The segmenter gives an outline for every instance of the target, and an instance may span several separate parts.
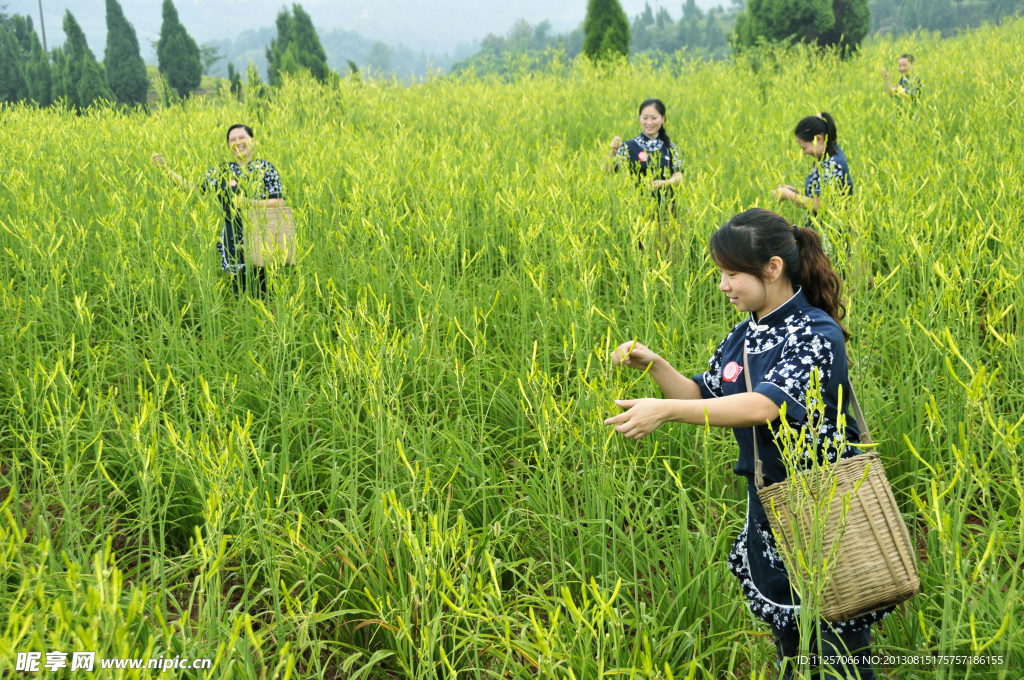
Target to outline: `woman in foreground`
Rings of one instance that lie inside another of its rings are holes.
[[[221,259],[221,269],[230,274],[235,294],[249,290],[264,298],[268,295],[265,267],[246,267],[244,252],[244,237],[243,214],[247,208],[260,208],[281,207],[285,205],[281,180],[276,168],[266,160],[252,160],[255,141],[252,129],[246,125],[236,123],[227,130],[227,144],[236,160],[219,165],[209,171],[196,187],[201,191],[214,191],[224,211],[225,221],[217,246]],[[161,154],[154,154],[152,158],[154,165],[165,170],[174,182],[187,187],[192,185],[180,175],[170,170]]]
[[[841,281],[823,250],[821,241],[815,229],[795,227],[778,215],[765,209],[752,209],[736,215],[713,234],[708,245],[721,272],[720,289],[737,309],[750,315],[730,332],[709,361],[709,370],[689,380],[642,343],[625,342],[615,351],[613,362],[641,370],[648,370],[666,398],[616,401],[625,412],[604,421],[626,437],[640,439],[667,421],[704,425],[705,415],[710,426],[733,428],[740,454],[733,472],[748,479],[747,520],[729,556],[729,567],[739,580],[750,611],[772,627],[783,678],[791,677],[793,670],[785,660],[796,655],[800,641],[797,625],[801,605],[792,593],[786,569],[776,547],[767,516],[756,491],[756,477],[762,474],[764,486],[781,482],[788,476],[774,433],[780,431],[780,408],[785,404],[787,421],[798,431],[807,424],[807,396],[813,369],[819,373],[826,418],[818,431],[823,452],[834,462],[843,439],[856,444],[860,436],[853,418],[848,418],[844,433],[838,431],[839,414],[847,412],[850,389],[845,344],[848,334],[840,322],[845,314]],[[864,657],[869,656],[870,626],[891,611],[883,610],[841,623],[822,622],[822,653],[859,654],[857,667],[835,668],[845,677],[875,678],[873,669]],[[745,349],[753,391],[747,392],[743,370]],[[757,471],[754,464],[754,430],[757,436],[762,469]],[[856,448],[844,448],[844,456],[857,455]],[[839,405],[840,386],[844,399]]]

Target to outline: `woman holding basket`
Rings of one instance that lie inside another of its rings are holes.
[[[852,418],[848,418],[843,433],[838,430],[840,413],[846,413],[851,392],[845,347],[848,335],[841,322],[845,312],[841,281],[824,252],[816,230],[794,226],[780,216],[765,209],[751,209],[733,217],[713,234],[708,244],[721,275],[719,288],[739,311],[751,315],[728,334],[709,361],[709,370],[689,379],[644,345],[626,341],[615,351],[613,362],[641,370],[648,370],[664,395],[663,399],[620,400],[615,403],[626,411],[605,421],[626,437],[640,439],[667,421],[687,423],[732,428],[740,449],[734,473],[748,479],[748,505],[746,521],[729,556],[729,568],[739,580],[750,611],[772,627],[783,677],[792,677],[786,659],[796,656],[800,640],[797,625],[801,606],[792,588],[756,488],[785,481],[787,474],[777,437],[783,404],[788,424],[798,431],[809,425],[807,395],[816,370],[826,411],[823,423],[816,424],[821,450],[833,462],[841,450],[845,458],[859,453],[841,442],[859,443],[860,433]],[[856,666],[836,667],[843,677],[875,678],[869,657],[870,626],[891,611],[891,607],[840,623],[822,622],[821,639],[824,654],[859,655]]]
[[[267,297],[267,284],[265,267],[245,266],[244,215],[246,209],[255,208],[262,209],[284,207],[283,187],[277,170],[269,161],[252,159],[255,143],[253,130],[245,124],[234,124],[228,130],[226,138],[228,146],[236,160],[222,164],[208,171],[196,187],[202,192],[214,191],[224,211],[225,221],[217,247],[221,257],[221,269],[230,274],[235,294],[247,291],[256,292],[261,299]],[[151,161],[158,167],[164,169],[175,182],[183,186],[191,185],[180,175],[170,170],[161,154],[154,154]]]

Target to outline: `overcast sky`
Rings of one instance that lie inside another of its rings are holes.
[[[524,18],[531,23],[550,20],[556,32],[571,30],[585,17],[587,1],[509,0],[503,2],[467,0],[306,0],[300,3],[312,17],[321,33],[336,27],[359,32],[367,37],[435,53],[451,52],[459,43],[471,43],[491,33],[505,34],[517,19]],[[276,14],[285,3],[281,0],[176,0],[175,4],[185,27],[198,42],[224,38],[234,39],[243,30],[273,25]],[[65,41],[61,25],[65,8],[70,9],[85,31],[90,47],[98,59],[102,59],[105,42],[105,0],[42,0],[47,42],[50,49]],[[120,0],[126,16],[136,29],[144,58],[151,58],[153,51],[149,41],[156,39],[160,29],[162,0]],[[6,13],[30,14],[38,32],[39,12],[38,0],[0,0],[0,5],[7,4]],[[643,10],[645,0],[620,0],[630,19]],[[670,2],[651,1],[652,10],[664,5],[676,20],[680,14],[683,0]],[[729,0],[696,0],[703,8],[730,4]]]

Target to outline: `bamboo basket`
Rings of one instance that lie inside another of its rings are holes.
[[[245,229],[245,258],[247,263],[257,267],[280,266],[295,266],[297,251],[294,219],[291,207],[270,207],[268,208],[251,208],[246,212]]]
[[[915,552],[906,526],[892,493],[878,451],[870,451],[841,460],[834,465],[837,486],[826,524],[822,555],[828,555],[835,542],[839,542],[831,577],[822,598],[820,613],[828,621],[840,622],[907,601],[919,591],[920,585]],[[764,488],[755,432],[755,484],[773,531],[792,552],[796,532],[805,537],[811,530],[811,518],[807,515],[794,517],[788,499],[794,488],[789,479]],[[851,402],[863,445],[873,443],[856,395],[851,386]],[[838,535],[843,496],[851,494],[856,485],[864,476],[869,465],[866,478],[856,494],[852,495],[843,533]],[[744,351],[744,366],[748,391],[752,391],[746,357]],[[820,487],[809,480],[811,489]],[[820,474],[812,470],[802,474]]]

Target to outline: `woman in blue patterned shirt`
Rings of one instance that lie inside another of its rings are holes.
[[[616,172],[624,164],[635,178],[639,188],[649,176],[657,206],[657,241],[664,243],[663,225],[674,216],[674,206],[670,201],[667,212],[661,198],[664,189],[670,198],[675,186],[683,181],[681,159],[665,128],[666,108],[660,99],[652,98],[644,101],[639,108],[639,119],[642,133],[624,143],[618,135],[613,138],[610,145],[610,153],[604,164],[605,172]],[[643,250],[643,243],[638,246]]]
[[[621,165],[626,165],[636,177],[638,185],[647,174],[653,178],[652,185],[660,202],[661,189],[666,188],[671,189],[682,181],[682,165],[674,143],[672,143],[665,128],[666,108],[660,99],[652,98],[646,100],[640,105],[639,114],[641,133],[634,138],[623,142],[619,135],[613,138],[610,145],[610,154],[604,168],[609,171],[617,171]]]
[[[248,288],[264,299],[267,295],[267,283],[265,267],[246,266],[244,255],[244,235],[243,212],[246,207],[281,207],[285,205],[281,180],[276,168],[268,161],[252,159],[255,143],[253,130],[245,124],[234,124],[227,130],[227,143],[237,161],[222,164],[208,171],[202,180],[194,187],[203,192],[214,191],[225,215],[225,222],[217,246],[220,256],[222,270],[230,274],[235,294],[245,292]],[[163,155],[153,154],[153,164],[164,169],[177,184],[191,186],[182,176],[168,169]]]
[[[794,226],[780,216],[765,209],[752,209],[736,215],[713,234],[708,244],[721,274],[719,288],[738,311],[749,313],[749,318],[736,325],[716,349],[706,372],[687,378],[649,348],[632,341],[621,344],[612,356],[615,363],[648,372],[666,397],[615,401],[625,412],[604,421],[626,437],[640,439],[667,421],[732,429],[740,451],[733,472],[747,479],[747,510],[745,523],[728,558],[729,568],[739,580],[750,611],[773,628],[783,677],[791,677],[792,670],[785,661],[798,653],[801,603],[791,586],[757,488],[785,481],[787,474],[780,438],[782,406],[789,425],[799,432],[804,427],[810,448],[821,441],[820,452],[831,460],[859,454],[858,449],[844,445],[861,441],[854,418],[847,416],[844,430],[839,430],[840,414],[848,414],[850,389],[845,341],[848,335],[841,323],[845,313],[841,282],[824,251],[816,230]],[[821,622],[821,639],[824,655],[859,655],[855,664],[861,680],[873,680],[875,676],[869,660],[870,626],[889,613],[890,607],[844,622]],[[809,424],[812,372],[818,375],[824,409],[824,422]],[[755,436],[762,466],[755,466]],[[853,663],[840,676],[853,676]],[[747,391],[745,371],[749,371],[751,391]]]
[[[850,196],[853,192],[853,185],[846,156],[837,143],[837,131],[835,121],[829,113],[823,112],[813,116],[808,116],[800,120],[794,131],[796,141],[804,154],[812,157],[815,161],[811,172],[805,179],[803,196],[792,185],[779,185],[772,195],[779,201],[788,201],[816,215],[820,209],[821,197],[823,189],[831,189],[834,196]]]
[[[922,85],[920,78],[913,74],[914,64],[914,57],[908,52],[899,57],[897,65],[901,75],[900,79],[894,87],[891,83],[889,73],[884,67],[882,73],[889,94],[899,101],[915,102],[920,93]]]

